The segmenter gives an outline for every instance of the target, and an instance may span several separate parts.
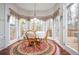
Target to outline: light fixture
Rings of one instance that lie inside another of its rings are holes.
[[[33,30],[35,30],[35,26],[36,26],[38,25],[35,25],[39,23],[39,19],[37,19],[36,12],[36,3],[34,3],[34,6],[33,13],[34,11],[33,15],[33,19],[31,19],[31,21],[33,24]]]
[[[34,18],[32,19],[37,20],[36,15],[36,3],[34,3]]]
[[[34,11],[33,15],[33,19],[30,20],[35,23],[36,23],[40,20],[38,18],[37,20],[36,11],[36,3],[34,3],[34,6],[33,13]]]

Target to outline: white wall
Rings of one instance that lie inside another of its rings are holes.
[[[1,26],[2,26],[3,29],[4,31],[2,31],[0,30],[2,32],[4,33],[4,36],[5,36],[4,40],[2,40],[0,39],[0,41],[1,43],[0,44],[1,48],[0,48],[1,50],[14,43],[14,42],[18,41],[15,39],[15,40],[10,40],[10,36],[9,36],[9,23],[7,22],[8,16],[10,14],[10,11],[9,10],[10,7],[14,9],[18,9],[11,4],[0,4],[0,7],[1,9],[0,9],[0,16],[1,16],[2,20],[5,20],[3,22],[0,22],[0,23],[5,23],[4,24],[0,26],[1,29]],[[5,27],[3,28],[3,27]],[[1,6],[2,6],[2,7]],[[4,7],[4,8],[3,8]],[[5,13],[4,12],[5,12]],[[3,17],[3,18],[2,17]],[[17,26],[16,26],[17,27]],[[5,29],[4,28],[5,28]]]
[[[0,4],[0,50],[4,48],[5,44],[5,38],[4,40],[5,35],[3,34],[5,34],[4,29],[4,4]]]

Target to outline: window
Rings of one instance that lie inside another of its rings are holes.
[[[78,38],[79,40],[79,22],[77,17],[78,15],[78,4],[75,4],[71,5],[68,9],[68,15],[67,13],[68,17],[67,15],[68,21],[68,34],[67,45],[76,51],[79,52],[79,48],[78,44],[79,46],[78,42],[79,44]]]
[[[78,20],[76,19],[78,15],[78,4],[74,4],[68,8],[68,24],[73,25],[71,26],[75,26],[75,22]]]
[[[15,25],[15,17],[14,16],[10,16],[10,20],[9,24],[11,25]]]
[[[27,25],[26,20],[27,19],[21,18],[19,20],[19,33],[20,31],[19,35],[22,37],[24,33],[25,33],[28,28],[27,29],[28,25],[27,27],[28,23]]]
[[[9,29],[10,35],[9,33],[10,39],[11,40],[17,39],[16,38],[16,20],[15,16],[11,15],[9,19]]]

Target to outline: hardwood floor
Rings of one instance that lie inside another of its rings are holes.
[[[54,42],[60,49],[60,55],[72,55],[64,49],[58,44],[55,42]]]
[[[0,55],[10,55],[9,52],[12,45],[9,46],[1,51],[0,50]],[[60,46],[55,42],[54,43],[59,47],[60,51],[60,55],[70,55],[70,53],[69,53]]]

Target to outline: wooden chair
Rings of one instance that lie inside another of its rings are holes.
[[[44,39],[48,44],[48,37],[49,31],[48,29],[45,35]]]
[[[40,44],[40,40],[39,42],[36,37],[36,32],[32,30],[28,30],[25,34],[26,37],[29,43],[28,46],[36,46]]]

